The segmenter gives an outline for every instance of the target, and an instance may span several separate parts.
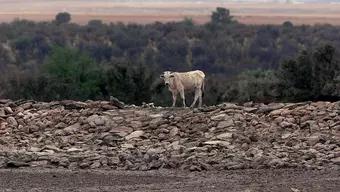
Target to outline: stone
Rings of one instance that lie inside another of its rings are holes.
[[[10,107],[5,107],[4,109],[5,113],[10,114],[14,113],[13,112],[12,108]]]
[[[46,103],[32,101],[32,105],[25,101],[0,104],[0,168],[12,167],[33,166],[40,168],[94,169],[103,168],[125,170],[178,169],[197,171],[210,170],[239,169],[285,168],[289,167],[325,169],[338,169],[340,160],[340,147],[338,146],[340,125],[339,108],[338,104],[321,102],[314,106],[310,103],[286,104],[263,104],[253,103],[247,107],[230,104],[206,107],[197,110],[177,108],[144,108],[137,106],[126,106],[122,109],[118,109],[107,101],[65,102],[57,101]],[[14,113],[7,113],[4,107],[10,107]],[[107,104],[113,107],[102,107]]]
[[[232,125],[233,127],[234,123],[232,119],[227,119],[229,120],[222,121],[218,123],[217,127],[218,129],[231,127]]]
[[[212,141],[208,141],[204,142],[204,144],[209,145],[219,145],[227,147],[230,146],[230,142],[225,141],[213,140]]]
[[[91,169],[95,169],[100,167],[101,165],[102,164],[98,161],[96,161],[92,163],[90,167]]]
[[[104,145],[113,146],[115,146],[118,140],[119,141],[123,140],[124,139],[120,136],[115,134],[106,133],[108,134],[105,134],[105,136],[103,136],[102,140]]]
[[[163,114],[151,114],[149,116],[152,118],[162,119],[160,118],[163,117]]]
[[[129,140],[134,138],[138,138],[142,136],[143,134],[144,136],[144,131],[140,130],[139,131],[135,131],[125,137],[126,140]]]
[[[315,144],[319,142],[320,138],[319,135],[314,135],[309,137],[308,136],[307,141],[310,146],[314,146]]]
[[[290,188],[292,192],[300,192],[300,190],[295,188],[291,188],[293,187]]]
[[[216,136],[217,139],[223,140],[227,139],[231,139],[233,135],[233,133],[225,132],[227,133],[223,133]]]
[[[41,148],[36,147],[32,147],[31,146],[30,151],[34,152],[38,152],[41,151]]]
[[[164,152],[165,150],[164,149],[159,147],[160,148],[151,148],[147,150],[147,153],[150,154],[160,154]]]
[[[337,157],[330,160],[330,161],[335,164],[340,166],[340,157]]]
[[[112,133],[114,133],[122,137],[124,137],[129,134],[133,132],[133,129],[129,127],[124,126],[121,126],[113,128],[109,131]]]
[[[289,122],[285,121],[284,121],[280,123],[280,126],[283,128],[287,128],[292,127],[293,124]]]
[[[210,118],[211,120],[218,121],[224,120],[227,115],[225,114],[218,114],[220,115],[213,116]]]
[[[180,130],[176,127],[172,127],[174,128],[171,128],[170,133],[169,132],[170,137],[174,137],[174,136],[178,135],[179,131]]]
[[[14,127],[18,127],[18,123],[14,117],[9,117],[8,116],[7,121],[9,125]]]
[[[6,165],[7,167],[12,168],[27,167],[29,166],[29,164],[25,162],[21,161],[17,161],[11,160],[12,161],[8,161]]]
[[[54,126],[54,127],[58,129],[68,127],[66,126],[68,125],[63,122],[59,122],[59,123]]]
[[[80,128],[81,127],[80,123],[76,123],[74,124],[69,126],[65,128],[64,129],[65,132],[69,134],[71,134],[77,132]]]
[[[131,121],[130,124],[131,127],[135,129],[140,129],[142,126],[142,122],[138,121]]]
[[[88,117],[86,121],[90,124],[90,126],[94,127],[99,126],[104,126],[105,124],[108,120],[108,118],[104,116],[93,115],[89,117]]]
[[[121,148],[126,149],[131,149],[135,148],[134,145],[127,143],[125,143],[121,145]]]
[[[281,138],[284,139],[288,139],[291,135],[291,133],[286,133],[282,135]]]
[[[181,149],[182,148],[184,147],[180,145],[179,146],[179,141],[175,141],[166,147],[168,148],[166,149],[170,150],[171,150],[171,149],[176,151]]]
[[[83,150],[84,149],[80,149],[75,147],[70,147],[72,148],[67,149],[67,152],[72,152],[70,153],[75,152],[82,152]]]

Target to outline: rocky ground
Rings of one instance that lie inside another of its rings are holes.
[[[101,101],[90,101],[86,102],[64,101],[46,103],[31,101],[20,101],[0,100],[0,168],[34,167],[45,168],[88,169],[130,170],[137,170],[141,171],[159,169],[191,171],[282,168],[307,169],[339,170],[340,164],[340,102],[273,103],[268,105],[248,103],[241,106],[229,103],[197,109],[167,108],[155,108],[150,105],[146,107],[120,106],[111,102]]]

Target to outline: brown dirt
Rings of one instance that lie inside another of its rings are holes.
[[[270,192],[332,192],[337,191],[340,187],[340,172],[335,170],[322,170],[324,171],[308,170],[280,169],[276,170],[247,170],[216,172],[205,172],[199,173],[158,171],[140,172],[118,171],[102,171],[98,170],[86,171],[52,170],[18,169],[20,170],[0,170],[0,191],[9,191],[13,192],[26,191],[43,192],[43,191],[66,192],[80,192],[115,191],[119,192],[124,191],[140,191],[138,192],[157,191],[171,192],[178,191],[184,192],[195,191],[208,191],[213,192],[217,191],[240,192],[253,192],[257,191]]]
[[[292,21],[295,24],[319,24],[327,23],[336,25],[340,25],[340,4],[285,4],[263,3],[225,3],[217,2],[199,3],[177,2],[162,2],[164,3],[146,2],[118,3],[101,0],[95,2],[87,0],[79,0],[69,1],[63,0],[55,1],[32,0],[24,1],[14,0],[10,1],[6,0],[0,0],[0,22],[9,22],[16,18],[27,19],[38,21],[52,20],[57,13],[63,11],[67,11],[71,13],[73,17],[73,22],[85,24],[92,19],[100,19],[106,22],[116,22],[120,21],[126,23],[134,22],[143,24],[158,21],[164,22],[181,20],[186,17],[190,17],[196,22],[201,24],[209,21],[211,13],[217,6],[227,7],[239,22],[247,24],[280,24],[288,20]]]

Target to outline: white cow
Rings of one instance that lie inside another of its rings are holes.
[[[179,92],[183,102],[183,107],[186,107],[185,98],[185,91],[195,91],[194,101],[193,102],[190,107],[194,107],[197,101],[198,98],[199,100],[199,107],[203,106],[202,105],[202,97],[204,89],[204,85],[205,75],[202,71],[198,70],[194,70],[196,71],[182,72],[174,72],[166,71],[160,76],[164,81],[170,92],[172,93],[173,101],[172,107],[174,107],[176,103],[176,99]]]

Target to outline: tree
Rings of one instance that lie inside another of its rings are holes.
[[[56,99],[78,99],[82,100],[87,99],[93,99],[101,96],[100,89],[101,75],[97,65],[94,62],[89,56],[75,49],[60,47],[54,47],[44,66],[44,68],[47,73],[47,75],[51,81],[50,86],[53,86],[55,91]]]
[[[69,23],[71,20],[71,15],[69,13],[65,12],[60,12],[62,13],[58,13],[55,18],[55,22],[59,25],[60,24]]]
[[[281,93],[282,98],[289,100],[327,100],[340,99],[336,89],[337,83],[337,77],[340,72],[340,67],[339,62],[335,58],[335,48],[329,45],[325,45],[316,49],[315,51],[310,52],[306,51],[302,51],[299,56],[295,59],[287,60],[281,64],[278,75],[280,79]]]
[[[211,23],[216,24],[225,24],[230,23],[232,22],[232,18],[234,17],[230,16],[230,11],[227,9],[222,7],[218,7],[217,6],[216,11],[213,12],[211,18]]]
[[[256,70],[252,70],[243,72],[239,75],[238,75],[236,79],[229,84],[228,88],[224,94],[224,100],[231,101],[246,102],[250,101],[263,102],[268,102],[275,101],[279,96],[277,91],[278,81],[274,71],[270,70],[262,70],[258,69]]]
[[[151,98],[151,88],[154,80],[153,75],[149,69],[142,65],[133,66],[130,64],[118,63],[120,64],[115,64],[112,68],[108,69],[105,76],[106,80],[106,88],[110,95],[117,97],[118,99],[128,103],[141,104],[144,102],[150,102]]]

